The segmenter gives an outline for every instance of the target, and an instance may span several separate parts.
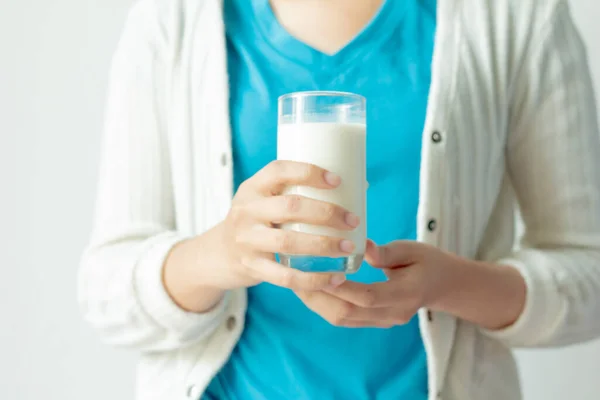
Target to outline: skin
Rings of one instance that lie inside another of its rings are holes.
[[[387,282],[368,285],[347,281],[343,275],[313,274],[293,270],[275,263],[275,253],[308,254],[336,257],[352,253],[355,245],[339,238],[320,237],[276,229],[277,224],[293,221],[350,230],[360,223],[357,217],[338,206],[296,196],[281,195],[287,185],[302,185],[325,189],[337,187],[341,182],[340,178],[315,166],[298,163],[277,161],[268,165],[240,187],[233,200],[232,207],[226,219],[209,231],[176,245],[166,259],[163,271],[163,282],[168,293],[181,308],[196,313],[206,312],[217,304],[227,290],[251,287],[264,281],[293,290],[309,308],[334,325],[348,327],[387,327],[406,323],[421,308],[447,313],[489,329],[499,329],[512,325],[522,312],[526,298],[526,285],[520,273],[510,266],[497,265],[463,258],[422,243],[401,241],[379,246],[371,242],[367,245],[366,260],[375,267],[383,269],[388,278]],[[373,17],[381,5],[381,0],[271,0],[272,7],[280,22],[293,36],[325,53],[334,53],[350,41]]]
[[[294,37],[316,49],[328,54],[333,54],[350,42],[378,12],[382,4],[382,0],[271,0],[272,8],[282,26]]]
[[[510,326],[522,312],[526,293],[525,284],[520,274],[514,268],[469,260],[459,257],[422,243],[406,241],[397,241],[381,247],[369,242],[366,257],[369,264],[384,271],[389,281],[368,285],[349,281],[336,288],[328,288],[318,292],[296,292],[306,305],[336,326],[351,327],[378,327],[385,328],[408,323],[421,307],[435,311],[444,312],[492,330]]]
[[[233,200],[231,210],[224,221],[205,233],[176,245],[166,260],[163,280],[167,290],[178,305],[184,309],[194,312],[205,312],[219,301],[225,290],[252,286],[265,282],[299,291],[315,291],[342,284],[346,278],[342,275],[305,273],[281,266],[275,260],[275,253],[300,254],[310,254],[337,257],[351,254],[355,247],[353,243],[339,238],[316,236],[285,231],[274,228],[276,224],[294,221],[351,230],[360,224],[358,217],[338,206],[294,195],[282,195],[282,190],[289,185],[301,185],[324,189],[337,187],[342,181],[339,177],[313,165],[282,161],[274,161],[240,186]]]
[[[286,185],[302,185],[325,189],[337,187],[342,181],[339,177],[313,165],[276,160],[242,185],[235,196],[230,213],[223,222],[205,233],[176,245],[166,260],[164,268],[164,285],[174,301],[185,310],[200,313],[208,311],[218,303],[226,290],[249,287],[265,282],[294,290],[309,308],[334,325],[349,327],[386,327],[407,323],[421,307],[445,312],[490,329],[506,327],[516,320],[524,307],[526,292],[525,282],[517,270],[509,266],[501,266],[463,258],[422,243],[399,240],[381,247],[368,241],[366,259],[372,266],[383,269],[388,278],[387,282],[368,285],[347,281],[340,275],[300,272],[275,263],[275,253],[308,254],[336,257],[352,254],[355,245],[342,239],[285,231],[275,228],[277,224],[293,221],[332,227],[337,229],[352,230],[360,223],[358,217],[338,206],[298,196],[281,194]]]

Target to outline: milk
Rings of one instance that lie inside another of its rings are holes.
[[[344,238],[352,241],[356,246],[354,254],[361,256],[352,262],[361,264],[366,244],[366,128],[365,124],[345,123],[298,123],[280,124],[278,128],[278,159],[308,163],[313,164],[339,175],[343,181],[339,187],[332,189],[318,189],[300,186],[293,186],[286,189],[286,194],[295,194],[339,205],[360,217],[361,221],[359,227],[352,231],[342,231],[331,228],[297,223],[287,224],[281,228],[310,234]],[[357,269],[359,265],[355,265],[352,269]]]

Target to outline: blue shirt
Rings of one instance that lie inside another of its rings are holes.
[[[367,97],[367,177],[370,185],[367,197],[367,235],[378,243],[416,238],[416,218],[419,196],[419,178],[421,143],[430,83],[430,70],[434,42],[436,7],[435,0],[388,0],[370,23],[347,45],[334,55],[326,55],[293,38],[278,22],[267,0],[225,0],[225,16],[231,95],[230,102],[234,163],[235,187],[276,158],[277,100],[280,95],[296,91],[323,90],[353,92]],[[408,399],[418,400],[427,399],[427,364],[417,318],[406,325],[387,329],[349,329],[332,326],[307,308],[291,291],[266,284],[262,284],[248,290],[248,307],[245,330],[230,359],[210,385],[206,398],[246,400]],[[365,264],[351,279],[363,282],[385,281],[382,272]]]

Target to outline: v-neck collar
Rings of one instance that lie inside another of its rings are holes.
[[[347,44],[334,54],[328,54],[318,50],[295,38],[280,24],[272,8],[269,0],[249,0],[252,4],[253,17],[265,40],[278,52],[283,56],[298,63],[315,68],[323,68],[333,66],[339,66],[353,60],[366,51],[371,51],[386,41],[405,16],[410,1],[386,0],[377,13],[365,27]]]

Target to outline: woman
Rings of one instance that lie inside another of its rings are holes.
[[[588,340],[600,334],[600,148],[594,98],[583,46],[571,19],[566,1],[516,0],[299,0],[140,0],[133,9],[113,62],[97,213],[92,241],[84,256],[80,277],[80,299],[85,316],[108,342],[140,350],[138,399],[386,399],[503,400],[520,398],[518,375],[509,348],[523,346],[558,346]],[[341,178],[315,166],[275,161],[277,96],[301,90],[332,90],[358,93],[368,98],[368,236],[380,245],[369,241],[365,264],[355,276],[303,273],[276,264],[277,252],[338,256],[351,252],[354,245],[335,238],[302,236],[273,228],[279,222],[294,221],[352,230],[363,221],[338,206],[280,194],[290,183],[333,189]],[[517,203],[527,228],[521,245],[513,249]]]

